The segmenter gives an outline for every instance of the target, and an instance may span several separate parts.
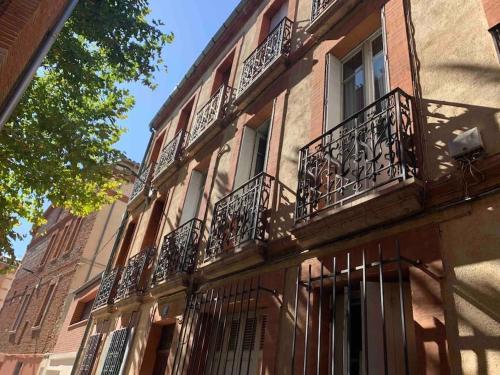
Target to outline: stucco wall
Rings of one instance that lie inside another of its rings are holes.
[[[500,372],[500,260],[498,252],[500,245],[500,197],[496,195],[470,205],[467,214],[440,224],[443,257],[446,271],[445,298],[447,305],[446,326],[452,363],[452,373],[461,374],[495,374]]]
[[[431,2],[427,1],[411,1],[411,8],[415,34],[417,57],[420,67],[419,72],[423,103],[422,107],[425,123],[421,126],[425,138],[424,147],[426,178],[435,179],[453,171],[454,165],[448,154],[447,143],[461,132],[475,127],[479,127],[487,151],[490,155],[500,152],[500,67],[498,58],[483,9],[479,0],[436,0]]]

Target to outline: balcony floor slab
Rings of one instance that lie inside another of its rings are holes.
[[[306,222],[296,224],[292,231],[302,249],[312,249],[327,243],[370,228],[415,214],[423,209],[423,184],[418,179],[410,178],[410,179],[391,185],[379,188],[363,196],[345,204],[341,207],[336,207],[324,210]]]
[[[203,263],[199,267],[202,277],[210,280],[244,270],[264,262],[266,245],[260,241],[249,241],[242,245],[226,251]]]
[[[179,273],[168,277],[167,280],[160,283],[151,288],[150,291],[153,297],[157,298],[160,296],[165,296],[175,294],[180,292],[186,290],[189,285],[190,275],[186,273]]]
[[[305,31],[313,35],[318,39],[331,29],[335,24],[340,22],[347,14],[361,2],[361,0],[336,0],[338,1],[333,1],[331,5],[327,7],[327,9],[314,20],[310,24]]]

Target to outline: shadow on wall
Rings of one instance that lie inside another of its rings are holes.
[[[422,99],[422,108],[423,114],[426,124],[422,127],[423,135],[425,142],[423,151],[426,174],[425,178],[432,179],[436,179],[454,172],[455,164],[449,155],[448,150],[448,142],[463,132],[476,127],[479,129],[487,152],[491,155],[500,151],[500,108],[485,107],[452,102]]]

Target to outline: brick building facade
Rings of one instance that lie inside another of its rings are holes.
[[[16,275],[0,313],[0,373],[11,374],[45,374],[68,373],[71,369],[76,352],[83,334],[76,326],[62,328],[74,297],[74,291],[89,281],[96,282],[105,268],[125,209],[132,184],[128,183],[122,187],[125,195],[114,203],[84,218],[75,217],[63,209],[51,207],[45,213],[47,223],[35,232]],[[69,334],[73,336],[73,345],[55,346],[61,334]],[[82,321],[86,318],[80,314]]]
[[[500,371],[498,273],[500,237],[500,138],[499,133],[500,91],[497,29],[500,18],[498,2],[483,0],[345,0],[243,0],[150,123],[153,140],[128,205],[129,219],[116,256],[110,259],[110,271],[103,275],[73,374],[90,374],[495,374]],[[469,130],[473,147],[452,157],[449,142]]]
[[[48,31],[57,23],[69,0],[3,0],[0,4],[0,108],[20,76],[36,50],[44,39]]]

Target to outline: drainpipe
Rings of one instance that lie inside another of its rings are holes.
[[[9,119],[18,104],[40,65],[54,43],[65,23],[72,13],[78,2],[78,0],[70,0],[66,8],[54,27],[47,33],[35,52],[24,69],[21,75],[12,89],[4,103],[0,108],[0,131],[2,130],[5,124]]]
[[[105,270],[102,275],[106,275],[111,270],[118,248],[120,242],[129,217],[129,213],[127,209],[124,214],[112,248],[110,256]],[[84,346],[91,331],[94,322],[94,318],[92,314],[91,314],[87,322],[86,328],[83,336],[72,367],[71,375],[75,375],[76,374],[80,359],[82,355]],[[139,173],[141,172],[149,154],[156,132],[154,128],[150,127],[151,135],[145,152],[140,166]]]

